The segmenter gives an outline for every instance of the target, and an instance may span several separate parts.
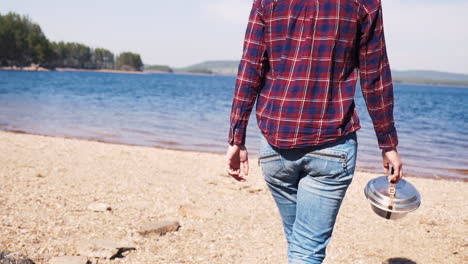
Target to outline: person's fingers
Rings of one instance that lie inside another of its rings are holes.
[[[249,172],[249,163],[248,159],[246,160],[241,162],[242,174],[244,176],[248,176]]]
[[[393,167],[392,167],[394,171],[392,171],[392,173],[389,177],[389,181],[396,183],[398,183],[402,178],[403,174],[402,170],[402,166],[401,162],[397,161],[392,164]]]
[[[230,167],[229,166],[226,170],[229,175],[232,176],[238,176],[240,174],[240,170],[238,169],[234,169]]]
[[[240,164],[241,174],[240,175],[244,177],[248,176],[249,170],[248,153],[246,148],[244,147],[246,146],[242,146],[240,149],[239,156],[239,160]]]
[[[388,162],[385,160],[383,161],[384,173],[387,174],[389,173],[389,169],[390,165],[389,167],[389,162]]]
[[[399,179],[398,179],[399,177],[398,176],[400,173],[400,169],[398,167],[394,166],[393,168],[395,168],[393,172],[390,176],[390,182],[397,183],[398,183]]]
[[[238,181],[243,182],[244,182],[247,180],[241,175],[240,170],[234,171],[231,173],[228,169],[228,174],[233,178]]]
[[[245,176],[247,176],[249,168],[248,161],[248,156],[246,148],[244,146],[230,145],[227,151],[227,166],[226,170],[229,175],[238,181],[245,182],[246,180]]]
[[[233,176],[235,175],[239,175],[240,171],[240,164],[239,160],[238,153],[234,147],[230,147],[228,148],[227,157],[227,167],[226,169],[229,175]]]
[[[397,175],[395,175],[396,179],[397,182],[401,180],[403,176],[403,171],[402,166],[403,166],[400,160],[397,165],[398,171],[394,173]]]
[[[246,182],[246,179],[242,176],[233,176],[234,179],[240,182]]]
[[[228,162],[228,166],[226,170],[229,176],[233,177],[236,180],[241,182],[245,182],[247,180],[242,176],[241,169],[237,167],[239,166],[234,167],[230,165],[232,164],[229,160]]]
[[[238,175],[240,172],[240,168],[239,163],[234,161],[233,159],[229,158],[228,157],[227,164],[227,172],[231,175]]]

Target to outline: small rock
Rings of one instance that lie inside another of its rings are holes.
[[[262,192],[262,189],[258,188],[256,189],[249,189],[248,192],[252,194],[258,193]]]
[[[213,213],[208,211],[208,210],[200,208],[197,208],[191,205],[181,205],[179,208],[178,212],[180,216],[185,217],[192,217],[196,219],[209,219],[213,217]]]
[[[160,236],[164,235],[169,232],[173,232],[177,231],[180,227],[180,223],[177,221],[162,221],[164,222],[154,223],[150,223],[143,226],[138,232],[140,235],[144,235],[155,234]]]
[[[383,262],[381,263],[383,264],[417,264],[417,263],[409,259],[403,258],[392,258],[387,260]]]
[[[93,203],[87,206],[88,210],[90,210],[96,212],[100,212],[111,211],[112,209],[110,205],[102,203]]]
[[[78,245],[77,250],[79,254],[84,256],[91,257],[110,259],[114,259],[115,257],[119,256],[124,252],[131,250],[135,250],[136,248],[132,246],[125,242],[117,242],[106,240],[101,240],[95,239],[97,240],[87,240],[81,241]]]
[[[55,257],[51,259],[50,258],[49,264],[88,264],[90,263],[86,257],[84,256],[62,256],[60,257]]]
[[[0,252],[0,264],[35,264],[32,260],[22,255],[16,253],[6,252]]]
[[[36,176],[36,177],[41,178],[45,178],[46,176],[40,173],[39,172]]]

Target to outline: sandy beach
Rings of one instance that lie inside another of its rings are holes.
[[[36,263],[49,263],[52,257],[78,255],[83,241],[98,240],[122,241],[135,249],[124,252],[116,259],[87,257],[91,263],[238,263],[245,264],[268,263],[286,263],[286,246],[277,209],[263,181],[260,168],[256,166],[256,160],[251,159],[251,171],[248,182],[239,184],[225,174],[224,155],[151,148],[5,132],[0,132],[0,250],[19,253],[30,258]],[[455,264],[468,263],[468,183],[416,178],[408,178],[422,194],[422,207],[399,221],[387,221],[373,214],[364,196],[363,189],[368,180],[378,175],[357,172],[349,190],[338,219],[325,263],[368,264],[393,263],[442,263]],[[165,234],[140,234],[141,229],[149,223],[159,223],[167,220],[181,223],[178,231]],[[104,203],[112,208],[97,212],[88,208],[92,203]]]

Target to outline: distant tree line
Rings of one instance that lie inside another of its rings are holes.
[[[6,15],[0,15],[0,66],[15,67],[25,67],[34,64],[48,69],[63,68],[90,69],[102,69],[143,71],[143,65],[142,60],[139,54],[128,52],[124,52],[116,56],[110,51],[106,49],[100,48],[93,49],[83,44],[71,42],[53,42],[49,41],[42,31],[39,25],[32,22],[28,17],[19,15],[15,13],[9,13]]]
[[[152,72],[159,72],[172,73],[175,71],[172,68],[167,65],[145,65],[144,67],[145,71]]]

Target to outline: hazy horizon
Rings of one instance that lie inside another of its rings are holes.
[[[38,23],[50,41],[80,42],[95,48],[101,47],[109,49],[113,52],[131,51],[141,54],[144,63],[149,65],[160,64],[178,68],[184,67],[205,61],[218,60],[239,60],[242,52],[243,39],[252,0],[194,0],[181,3],[177,1],[147,0],[138,0],[131,3],[122,0],[112,1],[96,1],[84,0],[80,2],[70,2],[51,0],[38,1],[26,0],[3,0],[0,9],[1,14],[13,12],[29,16],[33,22]],[[468,2],[461,0],[440,1],[430,0],[383,0],[385,30],[389,57],[392,68],[396,70],[433,70],[445,72],[468,74],[468,52],[465,47],[468,40],[468,34],[463,34],[459,29],[468,26],[468,17],[464,15],[468,7]]]

